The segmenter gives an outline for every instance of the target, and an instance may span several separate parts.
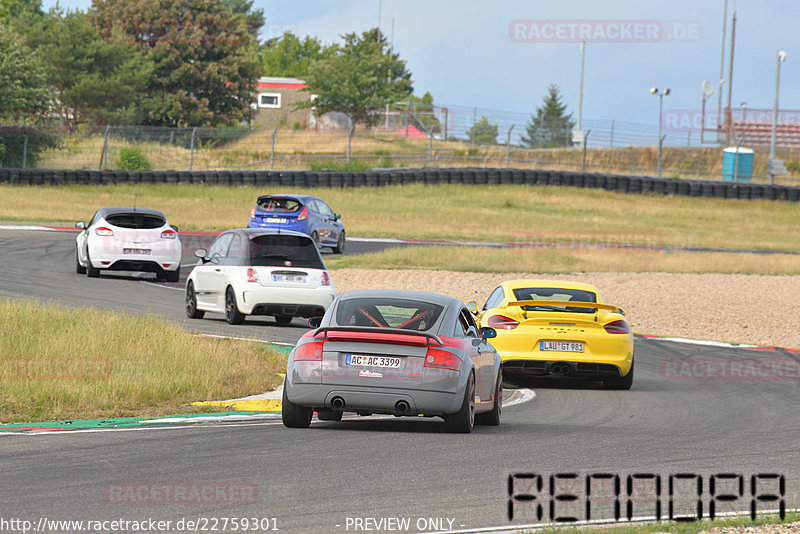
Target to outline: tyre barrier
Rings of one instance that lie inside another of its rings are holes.
[[[262,188],[281,187],[375,187],[413,183],[436,184],[478,184],[507,185],[514,184],[566,186],[607,190],[633,194],[673,195],[728,199],[758,199],[800,202],[800,186],[774,185],[745,182],[726,182],[714,180],[689,180],[597,173],[529,169],[439,168],[407,169],[376,169],[363,172],[342,171],[236,170],[202,171],[169,171],[165,170],[143,171],[73,169],[65,170],[0,168],[0,184],[23,185],[74,185],[163,184],[200,184],[234,186],[251,185]]]

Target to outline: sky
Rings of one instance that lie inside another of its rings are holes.
[[[326,43],[337,42],[341,34],[366,30],[380,24],[382,31],[390,37],[394,20],[394,47],[413,75],[415,94],[431,93],[438,105],[450,107],[454,127],[470,124],[476,106],[478,115],[489,114],[503,132],[513,123],[517,133],[524,131],[524,123],[540,104],[549,84],[557,83],[570,112],[577,116],[580,63],[580,39],[586,37],[582,116],[584,128],[607,129],[613,119],[618,132],[640,130],[655,135],[659,117],[658,98],[650,94],[650,87],[669,88],[671,93],[663,98],[664,129],[671,141],[686,140],[688,127],[699,128],[702,103],[701,83],[705,80],[719,86],[724,0],[563,0],[559,1],[459,0],[255,0],[255,7],[265,10],[266,21],[259,38],[265,40],[286,32],[316,36]],[[774,100],[777,50],[786,50],[787,58],[780,70],[780,109],[800,109],[800,2],[779,0],[728,0],[724,78],[728,79],[731,19],[734,6],[737,14],[732,107],[771,109]],[[717,94],[707,100],[707,124],[713,123],[717,108]],[[85,9],[91,5],[87,0],[61,0],[60,6]],[[727,104],[728,83],[723,85],[723,107]],[[45,0],[45,9],[56,2]]]

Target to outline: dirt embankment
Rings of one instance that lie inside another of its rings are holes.
[[[623,273],[583,273],[571,275],[559,275],[468,273],[441,271],[340,269],[331,272],[338,291],[372,288],[410,289],[448,294],[464,300],[477,300],[481,307],[494,288],[504,280],[522,278],[539,278],[583,281],[597,286],[606,302],[623,307],[634,331],[639,333],[796,348],[800,348],[800,329],[795,322],[800,303],[800,276],[776,276],[721,274]]]

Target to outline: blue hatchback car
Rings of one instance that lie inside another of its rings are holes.
[[[300,232],[308,235],[316,242],[318,247],[330,247],[334,253],[343,253],[345,245],[345,227],[341,220],[340,214],[336,213],[321,199],[307,195],[277,194],[260,196],[257,200],[256,205],[251,212],[248,224],[248,228],[270,228],[290,230]]]

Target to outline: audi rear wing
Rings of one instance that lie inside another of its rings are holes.
[[[507,307],[541,306],[574,307],[592,309],[601,309],[617,313],[624,315],[624,311],[620,308],[616,306],[601,303],[597,303],[576,301],[558,301],[536,300],[526,300],[522,301],[513,301],[508,303]]]
[[[426,344],[430,344],[430,339],[441,345],[445,343],[436,335],[425,332],[388,327],[351,326],[328,326],[326,327],[320,327],[314,332],[313,337],[317,337],[323,333],[323,339],[326,340],[328,332],[344,332],[385,334],[396,335],[422,337],[426,338]]]

